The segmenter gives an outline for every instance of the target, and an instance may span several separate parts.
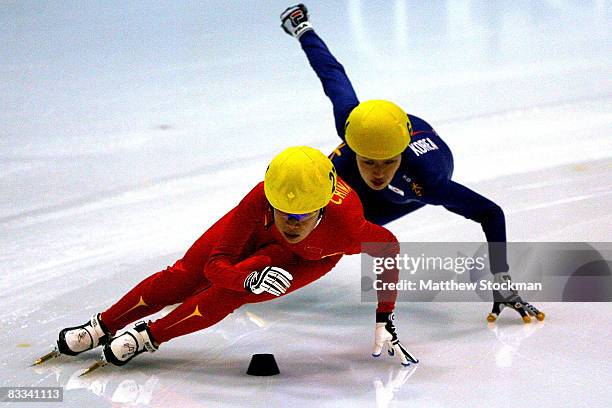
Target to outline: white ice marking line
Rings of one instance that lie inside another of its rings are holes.
[[[550,180],[518,185],[507,188],[507,190],[512,191],[518,191],[529,190],[543,187],[547,187],[551,186],[558,185],[570,184],[575,183],[577,178],[598,178],[601,176],[601,172],[597,173],[592,171],[592,169],[588,169],[590,174],[581,174],[582,177],[557,178]]]
[[[593,95],[581,98],[577,98],[570,100],[565,100],[541,103],[515,108],[502,109],[491,112],[484,112],[471,115],[464,115],[453,117],[444,118],[438,121],[440,127],[448,124],[452,124],[477,120],[486,120],[518,115],[535,114],[541,115],[547,112],[553,111],[554,112],[560,109],[570,109],[578,107],[587,107],[595,105],[598,109],[602,105],[610,102],[611,94],[607,93],[605,94]]]
[[[581,229],[581,226],[590,224],[595,225],[610,225],[610,221],[606,221],[609,219],[612,220],[612,216],[604,216],[593,218],[585,221],[579,222],[573,222],[569,225],[555,230],[551,230],[537,236],[525,237],[521,237],[519,236],[515,237],[514,241],[519,242],[534,240],[536,241],[551,242],[555,242],[558,236],[565,236],[561,235],[570,228],[578,230]],[[610,239],[606,239],[605,236],[602,241],[610,241]]]
[[[511,210],[506,212],[508,214],[513,214],[521,212],[544,208],[553,206],[563,204],[580,201],[592,198],[598,197],[602,197],[608,195],[612,195],[612,191],[605,191],[607,192],[593,194],[589,194],[572,197],[554,201],[547,202],[526,207],[515,210]]]
[[[553,180],[544,182],[536,182],[532,183],[513,186],[508,188],[509,191],[518,191],[529,190],[544,187],[552,186],[557,185],[570,184],[575,182],[575,178],[562,179],[561,178]]]

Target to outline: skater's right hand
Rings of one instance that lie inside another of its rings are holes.
[[[244,286],[246,290],[255,294],[259,294],[266,292],[276,296],[284,294],[291,284],[292,276],[289,272],[279,267],[268,266],[263,269],[264,270],[251,272],[244,281]]]

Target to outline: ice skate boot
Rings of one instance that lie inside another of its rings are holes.
[[[57,342],[57,348],[60,353],[73,356],[77,355],[85,351],[90,350],[106,343],[110,337],[110,333],[103,323],[100,318],[100,314],[96,314],[91,317],[89,322],[79,326],[66,328],[60,331]]]
[[[136,356],[146,351],[155,352],[158,347],[155,343],[146,322],[142,321],[136,324],[135,327],[126,331],[121,334],[110,339],[103,349],[103,359],[107,362],[117,366],[124,365]]]

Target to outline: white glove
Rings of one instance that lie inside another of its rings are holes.
[[[399,341],[395,329],[393,322],[394,318],[394,314],[392,313],[376,313],[376,320],[375,339],[372,356],[379,357],[385,344],[387,345],[389,357],[390,356],[398,355],[403,366],[408,366],[412,363],[418,363],[418,360],[407,351]]]
[[[281,22],[281,26],[286,33],[298,39],[300,38],[303,33],[313,29],[308,19],[308,10],[302,3],[288,8],[280,15]]]
[[[264,292],[267,292],[276,296],[284,294],[291,284],[292,276],[288,271],[278,267],[268,266],[263,269],[264,270],[251,272],[244,281],[244,286],[246,290],[255,294],[260,294]]]

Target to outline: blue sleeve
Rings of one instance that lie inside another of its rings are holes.
[[[344,141],[344,126],[350,112],[360,103],[350,81],[345,72],[343,67],[330,52],[326,45],[313,30],[304,33],[300,38],[301,47],[305,52],[311,66],[319,78],[322,84],[325,93],[332,102],[336,128],[338,134]]]
[[[509,268],[507,263],[505,218],[504,213],[499,205],[462,185],[451,180],[447,180],[437,185],[432,192],[431,189],[422,201],[431,204],[444,206],[447,210],[479,223],[480,223],[484,232],[489,245],[490,260],[491,272],[495,273],[500,272],[507,272]]]

